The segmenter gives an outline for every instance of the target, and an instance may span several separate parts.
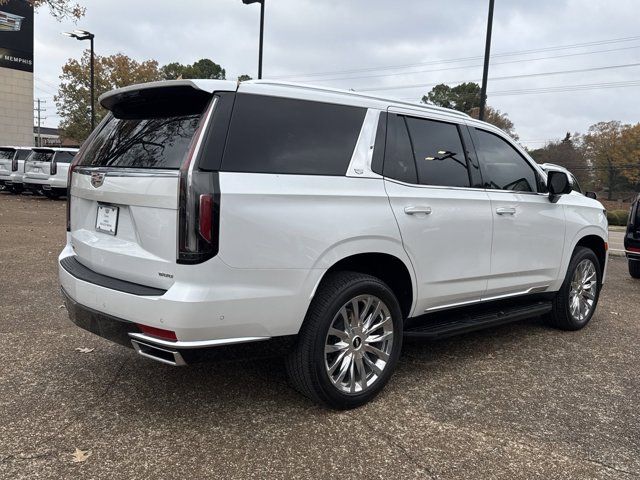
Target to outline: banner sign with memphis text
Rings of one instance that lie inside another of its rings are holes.
[[[25,71],[29,72],[33,72],[34,29],[34,10],[32,5],[26,0],[10,0],[5,4],[0,4],[0,67]]]

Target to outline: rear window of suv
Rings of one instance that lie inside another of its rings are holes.
[[[54,153],[53,151],[47,152],[37,151],[33,151],[31,155],[28,159],[29,161],[46,162],[50,162],[53,157]]]
[[[366,111],[364,108],[296,99],[238,93],[234,107],[222,167],[223,171],[266,173],[321,175],[344,175],[351,159],[363,122]]]
[[[9,160],[13,159],[14,151],[15,150],[12,150],[0,149],[0,159],[3,160]]]
[[[104,125],[88,148],[79,165],[97,167],[119,167],[178,169],[181,165],[193,136],[198,126],[200,114],[193,115],[168,116],[155,118],[140,118],[128,119],[111,116]]]

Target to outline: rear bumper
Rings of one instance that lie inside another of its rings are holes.
[[[65,179],[54,176],[50,177],[31,177],[26,173],[23,179],[26,189],[31,185],[37,186],[41,188],[47,189],[65,189],[66,191],[67,185],[66,177]]]
[[[13,184],[18,184],[22,185],[24,182],[24,174],[22,173],[15,172],[10,175],[10,183]]]
[[[239,338],[208,341],[169,341],[156,338],[142,333],[135,323],[100,312],[82,305],[69,296],[62,287],[61,292],[71,321],[79,327],[101,337],[129,348],[133,348],[141,356],[163,363],[178,366],[210,360],[224,360],[281,355],[288,351],[296,339],[292,336],[287,336],[272,338]]]
[[[292,269],[274,270],[254,270],[234,269],[226,265],[217,257],[200,265],[180,266],[175,276],[185,280],[176,281],[165,290],[155,289],[158,293],[135,291],[136,287],[149,288],[103,275],[92,270],[77,271],[68,268],[70,263],[79,264],[72,248],[69,244],[59,258],[59,278],[62,287],[70,299],[85,308],[116,319],[175,332],[178,342],[191,342],[194,347],[214,346],[238,342],[231,339],[244,339],[250,341],[297,334],[304,318],[315,286],[323,271],[316,270],[306,271]],[[69,262],[66,257],[72,257],[75,262]],[[190,348],[190,344],[184,343],[184,348]]]

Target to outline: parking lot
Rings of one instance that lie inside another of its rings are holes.
[[[0,284],[0,478],[357,478],[530,479],[640,478],[640,283],[629,276],[624,258],[611,257],[606,285],[592,323],[583,331],[570,333],[548,329],[538,319],[437,342],[407,344],[396,375],[376,401],[351,412],[331,412],[315,406],[287,386],[282,363],[278,359],[200,365],[179,369],[146,361],[131,351],[76,328],[67,318],[58,289],[56,258],[64,242],[65,202],[0,193]],[[75,448],[90,453],[84,462],[73,462]]]

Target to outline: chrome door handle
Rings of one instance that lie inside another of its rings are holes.
[[[496,213],[499,215],[515,215],[516,211],[516,209],[512,207],[508,207],[510,208],[498,208],[496,209]]]
[[[420,214],[429,214],[433,213],[431,207],[427,206],[408,206],[404,208],[404,212],[409,215]]]

